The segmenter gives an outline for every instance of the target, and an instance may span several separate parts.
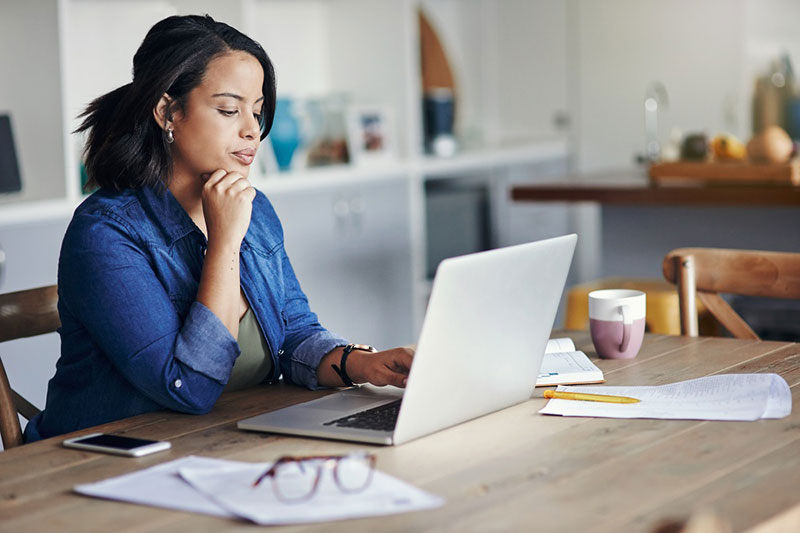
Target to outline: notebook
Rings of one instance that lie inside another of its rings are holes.
[[[273,411],[237,422],[240,429],[392,445],[399,444],[528,400],[535,386],[530,376],[537,375],[560,300],[577,239],[575,234],[448,259],[438,266],[406,389],[366,386],[348,389],[308,402]]]
[[[568,385],[598,383],[604,382],[604,376],[601,370],[581,351],[577,351],[573,341],[568,338],[559,338],[548,341],[537,381],[536,386]]]

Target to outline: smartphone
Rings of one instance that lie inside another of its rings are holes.
[[[171,448],[170,442],[149,440],[109,434],[97,433],[93,433],[88,435],[67,439],[62,442],[65,447],[134,457],[138,457],[165,450]]]

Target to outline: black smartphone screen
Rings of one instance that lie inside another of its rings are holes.
[[[75,441],[77,443],[95,445],[127,450],[129,450],[158,442],[158,441],[106,434],[96,436]]]

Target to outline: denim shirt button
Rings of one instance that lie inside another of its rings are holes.
[[[279,349],[277,353],[278,353],[279,356],[283,355],[284,351],[283,349]]]
[[[174,382],[175,389],[176,388],[181,388],[182,384],[182,380],[180,379],[176,379]]]

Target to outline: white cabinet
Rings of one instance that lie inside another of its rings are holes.
[[[0,224],[0,247],[3,251],[4,260],[0,272],[0,293],[11,292],[56,283],[58,257],[62,239],[69,221],[69,216],[23,223],[9,224]]]
[[[411,288],[412,284],[409,202],[409,183],[403,174],[395,177],[363,184],[340,185],[332,184],[301,193],[291,191],[267,193],[284,225],[285,245],[302,288],[309,298],[311,309],[316,312],[324,326],[353,341],[372,344],[380,348],[399,346],[413,341]]]

